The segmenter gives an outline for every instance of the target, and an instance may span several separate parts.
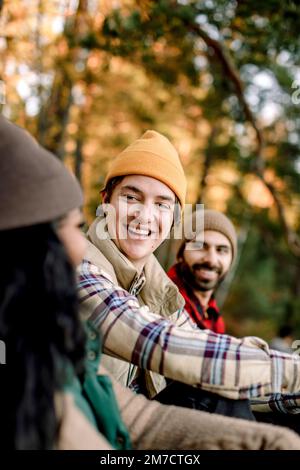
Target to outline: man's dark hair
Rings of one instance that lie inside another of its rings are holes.
[[[118,176],[109,180],[103,191],[105,191],[107,198],[107,202],[110,202],[111,196],[112,198],[112,194],[115,188],[125,177],[126,176]]]
[[[293,327],[289,325],[282,325],[279,329],[279,333],[278,333],[280,338],[284,338],[288,336],[292,336],[294,331]]]

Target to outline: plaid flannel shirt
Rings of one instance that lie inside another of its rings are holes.
[[[259,403],[263,408],[274,409],[285,412],[294,412],[300,404],[300,394],[291,395],[300,390],[300,357],[270,350],[266,342],[256,337],[235,338],[228,335],[221,335],[205,330],[178,327],[173,323],[149,311],[148,307],[141,307],[136,298],[114,283],[106,273],[84,259],[78,271],[78,290],[83,316],[90,319],[101,332],[103,340],[103,351],[107,354],[134,364],[143,369],[151,370],[171,379],[180,381],[232,399],[255,399],[256,408]],[[256,398],[271,395],[260,401]]]

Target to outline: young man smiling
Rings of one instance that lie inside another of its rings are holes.
[[[107,220],[107,226],[109,234],[113,235],[113,239],[116,245],[119,249],[136,268],[141,273],[149,257],[168,235],[173,221],[175,202],[175,195],[171,189],[165,184],[152,177],[140,175],[130,175],[117,178],[113,181],[114,188],[110,198],[105,190],[103,191],[104,209],[108,215]]]
[[[180,315],[184,305],[184,301],[177,288],[168,278],[153,254],[156,249],[167,237],[173,224],[180,222],[181,208],[184,204],[186,189],[186,179],[176,150],[165,137],[154,131],[147,131],[143,136],[128,147],[114,160],[105,181],[105,186],[102,192],[103,203],[100,209],[100,215],[93,223],[88,232],[88,251],[85,259],[91,264],[83,263],[81,273],[79,295],[85,297],[81,303],[81,310],[84,317],[92,316],[97,325],[100,318],[96,313],[99,297],[90,296],[86,297],[84,288],[86,284],[82,275],[84,269],[92,270],[96,266],[105,280],[110,279],[117,289],[121,287],[138,299],[139,305],[147,305],[153,313],[169,318],[181,326],[184,325],[192,330],[193,326],[185,312]],[[165,379],[160,375],[146,371],[112,357],[104,356],[103,363],[122,384],[146,395],[152,397],[165,386]],[[126,335],[119,337],[126,342]]]
[[[105,357],[104,364],[120,382],[149,397],[153,397],[166,386],[164,376],[233,399],[255,398],[266,394],[298,391],[300,387],[300,358],[269,351],[265,341],[252,337],[239,339],[196,328],[183,308],[184,300],[177,288],[164,272],[152,253],[165,238],[172,226],[178,219],[185,200],[186,180],[177,152],[168,139],[154,131],[147,131],[143,136],[128,147],[113,161],[105,181],[101,213],[92,224],[88,232],[88,251],[79,270],[79,295],[82,318],[90,318],[102,334]],[[272,406],[284,407],[285,402],[277,395],[272,400]]]

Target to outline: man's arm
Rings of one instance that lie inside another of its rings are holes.
[[[88,261],[83,261],[79,271],[79,296],[83,318],[90,318],[94,324],[101,331],[103,339],[103,349],[106,354],[131,362],[144,369],[152,370],[168,378],[180,381],[234,399],[259,397],[266,394],[298,391],[300,387],[300,361],[298,357],[271,351],[263,340],[253,337],[238,339],[225,335],[219,335],[207,330],[194,330],[178,327],[171,322],[149,311],[148,307],[140,307],[136,298],[115,284],[101,271]]]
[[[280,393],[275,393],[263,398],[251,399],[251,407],[252,411],[263,412],[273,412],[296,415],[294,414],[300,414],[300,392],[293,393],[284,394]]]

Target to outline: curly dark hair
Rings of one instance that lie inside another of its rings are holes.
[[[1,425],[5,432],[1,441],[1,447],[9,449],[53,449],[56,443],[60,426],[60,420],[55,411],[55,393],[63,389],[67,376],[66,371],[70,365],[80,375],[84,370],[85,335],[78,313],[75,274],[63,247],[56,234],[54,224],[46,223],[29,227],[0,231],[0,339],[6,344],[6,364],[1,366]]]

